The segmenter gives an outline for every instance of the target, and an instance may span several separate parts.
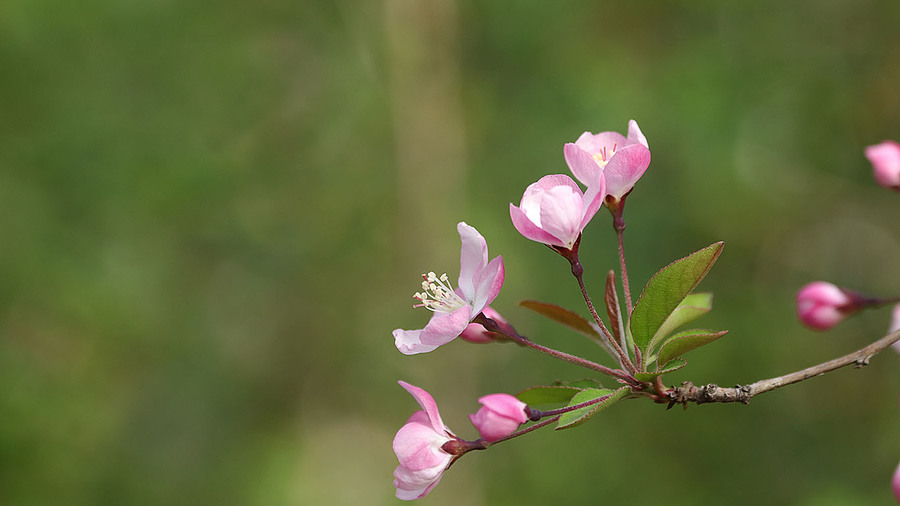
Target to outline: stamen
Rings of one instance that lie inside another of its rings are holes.
[[[420,302],[412,307],[424,307],[432,311],[449,313],[466,305],[468,303],[454,292],[446,272],[439,277],[432,271],[422,275],[423,279],[422,286],[423,292],[417,292],[412,296]]]

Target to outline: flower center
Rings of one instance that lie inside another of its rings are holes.
[[[598,152],[592,155],[596,163],[602,168],[606,165],[611,157],[616,151],[617,147],[617,143],[614,143],[610,152],[607,151],[607,147],[605,146]]]
[[[463,298],[456,294],[453,290],[446,273],[442,274],[439,278],[433,271],[422,275],[423,279],[422,285],[423,291],[415,293],[414,298],[421,302],[412,307],[424,307],[432,311],[446,313],[450,313],[468,304]]]

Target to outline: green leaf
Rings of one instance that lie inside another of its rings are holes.
[[[649,353],[653,352],[659,344],[677,328],[693,321],[707,313],[712,309],[712,293],[698,293],[688,295],[682,301],[663,323],[652,338],[647,348]]]
[[[666,363],[664,367],[656,372],[636,373],[635,377],[640,381],[646,382],[653,381],[655,377],[670,373],[682,368],[686,365],[686,361],[682,358],[678,357]]]
[[[608,396],[608,398],[589,406],[562,414],[558,420],[556,430],[571,428],[584,422],[598,412],[610,406],[625,397],[630,391],[630,387],[621,387],[614,391],[607,389],[585,389],[574,396],[567,406],[572,406],[593,400],[601,397]]]
[[[659,363],[665,363],[690,351],[699,347],[710,343],[725,335],[728,331],[719,331],[701,330],[695,329],[677,333],[665,342],[661,347],[658,358]]]
[[[520,301],[519,305],[532,310],[536,312],[583,334],[592,339],[600,340],[601,336],[588,321],[579,315],[569,310],[556,305],[532,300]]]
[[[544,405],[561,404],[568,403],[572,397],[582,391],[582,388],[570,386],[537,386],[524,390],[515,396],[521,401],[532,407]]]
[[[593,378],[584,378],[579,380],[565,381],[554,381],[553,386],[561,386],[574,387],[579,389],[588,388],[604,388],[600,382]]]
[[[670,315],[703,278],[721,253],[724,243],[717,242],[672,263],[657,272],[646,285],[632,312],[630,326],[633,338],[643,354],[647,355],[648,346],[652,338]]]

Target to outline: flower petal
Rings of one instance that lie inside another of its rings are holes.
[[[399,461],[401,466],[412,471],[419,471],[444,466],[449,461],[450,455],[440,449],[443,444],[451,439],[434,431],[431,427],[417,423],[410,423],[403,426],[397,433],[393,441],[393,449]]]
[[[555,186],[545,191],[545,195],[541,202],[541,220],[542,228],[553,236],[561,240],[566,248],[571,248],[580,233],[580,226],[583,208],[581,189],[574,189],[568,186]]]
[[[510,216],[514,226],[518,232],[528,239],[545,244],[557,246],[564,246],[563,242],[542,229],[530,219],[528,217],[523,210],[510,203]]]
[[[583,196],[582,201],[583,216],[581,217],[580,230],[584,229],[599,209],[603,204],[606,193],[605,175],[600,173],[600,177],[592,185],[588,187]]]
[[[637,142],[650,149],[646,138],[641,131],[636,121],[632,119],[629,121],[628,136],[628,140],[632,142]]]
[[[427,414],[431,427],[437,432],[444,433],[446,429],[443,423],[436,403],[431,395],[425,390],[403,381],[398,381],[398,383],[412,395],[422,409]]]
[[[466,328],[472,317],[472,308],[468,305],[449,313],[434,313],[425,328],[420,330],[409,330],[397,329],[392,332],[395,339],[395,345],[401,353],[409,355],[429,352],[444,344],[448,343],[457,337]]]
[[[651,157],[649,149],[641,144],[632,144],[617,150],[615,154],[609,161],[605,168],[604,173],[607,194],[619,200],[630,191],[649,166]]]
[[[458,280],[458,286],[461,290],[464,297],[467,301],[471,301],[474,296],[475,278],[478,274],[488,264],[488,251],[486,242],[482,235],[474,228],[464,222],[460,222],[457,226],[461,241],[460,264],[460,272]]]
[[[501,255],[494,258],[480,274],[476,280],[475,295],[472,304],[472,318],[482,311],[483,308],[494,300],[499,293],[505,278],[505,269]]]
[[[571,143],[567,143],[564,147],[564,156],[569,169],[578,181],[589,187],[603,171],[590,153],[578,145]]]

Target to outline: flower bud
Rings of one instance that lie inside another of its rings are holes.
[[[504,335],[488,331],[485,327],[478,323],[470,323],[463,331],[459,337],[464,340],[472,343],[481,344],[505,339]],[[489,306],[486,306],[482,311],[483,315],[495,321],[501,328],[511,330],[510,326],[503,317]]]
[[[850,295],[835,285],[827,282],[817,281],[806,285],[797,293],[796,300],[797,313],[801,322],[810,328],[817,330],[827,330],[835,326],[850,313],[856,310],[852,305],[852,299]]]
[[[482,406],[477,413],[469,415],[470,420],[477,429],[484,440],[489,441],[496,441],[514,432],[520,425],[528,420],[527,405],[513,396],[505,393],[485,395],[478,400]]]
[[[900,466],[899,464],[894,473],[892,480],[892,487],[894,495],[896,500],[900,503]]]
[[[873,173],[876,180],[881,186],[900,191],[900,144],[893,141],[885,141],[880,144],[869,146],[865,149],[865,154],[873,166]]]
[[[602,204],[605,193],[605,180],[601,172],[593,178],[586,192],[582,191],[572,179],[565,175],[548,175],[528,186],[518,207],[510,203],[510,215],[515,228],[528,239],[563,249],[572,250],[586,225],[596,213]]]

